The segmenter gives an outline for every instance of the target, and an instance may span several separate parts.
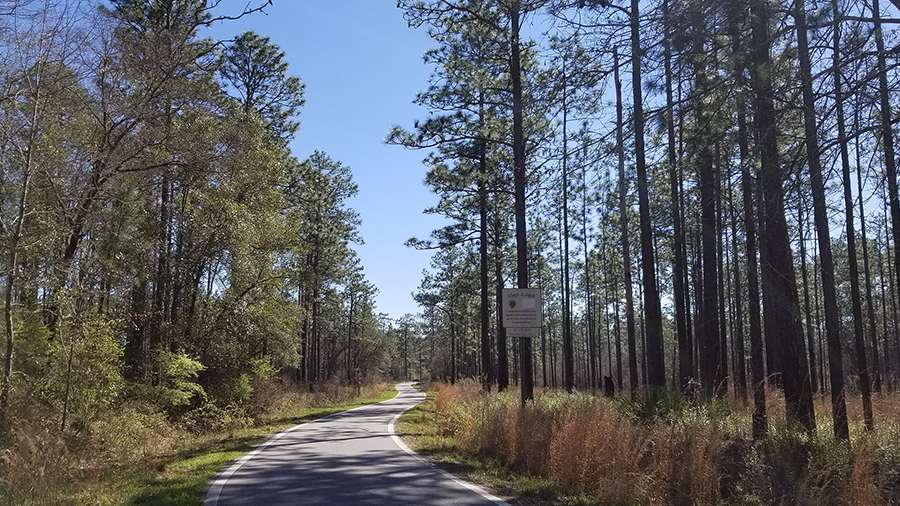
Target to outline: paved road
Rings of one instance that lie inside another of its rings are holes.
[[[425,395],[406,384],[400,384],[398,395],[390,400],[350,410],[300,425],[279,434],[220,473],[210,487],[204,502],[204,506],[280,506],[284,505],[375,506],[470,506],[508,505],[490,494],[454,478],[413,454],[393,433],[393,422],[401,413],[422,401]]]

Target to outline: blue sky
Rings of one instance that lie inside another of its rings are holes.
[[[412,236],[423,238],[444,222],[439,217],[423,215],[422,210],[436,203],[438,198],[423,184],[425,168],[421,162],[427,153],[384,144],[384,140],[394,124],[411,128],[415,119],[427,117],[428,110],[412,105],[416,93],[425,90],[431,69],[424,64],[421,56],[435,44],[423,29],[409,28],[394,0],[274,0],[264,14],[258,13],[240,20],[218,23],[205,35],[226,40],[248,29],[268,37],[284,51],[292,74],[300,77],[306,86],[306,105],[300,116],[300,130],[290,147],[294,155],[302,160],[317,149],[350,167],[360,194],[348,204],[361,215],[364,244],[356,247],[368,280],[378,288],[377,311],[387,313],[393,318],[419,311],[410,294],[418,287],[422,270],[428,267],[431,253],[406,248],[403,243]],[[246,0],[226,0],[220,8],[239,9],[246,5]]]

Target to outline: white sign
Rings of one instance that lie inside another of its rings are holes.
[[[540,328],[521,328],[514,327],[510,328],[506,328],[506,336],[513,338],[536,338],[540,337]]]
[[[503,289],[502,294],[503,299],[502,316],[502,323],[505,328],[540,328],[542,325],[541,293],[539,289]]]

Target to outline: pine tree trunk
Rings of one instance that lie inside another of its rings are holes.
[[[653,238],[651,221],[647,167],[645,156],[643,99],[642,80],[639,0],[631,0],[630,22],[631,26],[632,75],[634,136],[639,206],[641,251],[642,278],[644,297],[644,331],[646,342],[645,352],[648,384],[653,387],[664,388],[666,384],[664,358],[661,304],[656,279]]]
[[[574,371],[574,355],[572,329],[572,320],[571,289],[569,267],[569,236],[568,213],[568,168],[567,137],[567,117],[565,59],[563,59],[562,108],[563,117],[562,124],[563,147],[562,160],[562,178],[561,182],[562,190],[562,238],[563,242],[562,257],[563,287],[563,326],[564,386],[567,392],[571,393],[574,389],[575,376]]]
[[[488,255],[488,218],[487,165],[485,140],[479,140],[479,174],[478,187],[479,209],[479,253],[480,275],[480,327],[481,349],[482,383],[483,389],[489,392],[494,381],[491,360],[491,345],[489,333],[489,278]]]
[[[851,297],[854,337],[859,369],[860,389],[862,398],[865,424],[867,430],[873,430],[874,426],[871,398],[871,385],[864,341],[864,329],[860,296],[858,260],[856,254],[856,241],[851,183],[849,154],[844,122],[843,95],[840,67],[840,28],[841,16],[837,0],[832,0],[834,19],[833,47],[835,108],[837,113],[838,142],[841,161],[849,267],[850,271]],[[803,32],[802,40],[806,42],[805,8],[803,0],[797,0],[798,32]],[[812,91],[811,78],[804,73],[804,95],[809,94],[809,106],[812,101]],[[808,57],[808,49],[801,48],[801,57],[807,60],[806,70],[809,70]],[[843,439],[849,438],[849,434],[845,435],[836,433],[836,437]],[[814,113],[810,111],[807,115],[811,117]],[[808,147],[813,144],[807,140]],[[815,124],[811,129],[815,133]],[[809,136],[810,129],[806,128]]]
[[[812,189],[813,203],[813,213],[819,246],[819,251],[825,309],[826,338],[828,343],[832,398],[832,413],[834,420],[834,434],[837,439],[845,440],[849,438],[847,427],[843,370],[843,361],[840,340],[840,324],[838,311],[834,265],[831,243],[824,184],[821,167],[812,83],[811,66],[807,36],[805,6],[803,0],[795,0],[795,18],[797,25],[797,31],[806,151]],[[867,399],[869,384],[866,376],[863,387],[863,397]],[[789,374],[786,366],[785,375],[793,378],[795,374]]]
[[[726,320],[725,289],[725,274],[723,241],[725,236],[724,227],[724,210],[722,206],[722,175],[720,143],[716,142],[715,165],[716,171],[715,184],[717,242],[716,246],[717,266],[718,300],[717,304],[719,312],[717,316],[719,323],[719,357],[716,375],[716,396],[722,398],[727,394],[728,384],[728,356]]]
[[[514,169],[515,217],[517,261],[517,288],[529,288],[528,255],[526,232],[526,167],[523,110],[522,74],[521,63],[521,50],[519,41],[520,23],[520,1],[513,1],[510,9],[511,31],[511,48],[510,69],[512,84],[513,116],[513,147]],[[519,338],[519,351],[521,363],[521,398],[523,403],[533,399],[533,382],[531,340],[527,338]]]
[[[877,322],[875,313],[871,274],[869,262],[866,216],[865,211],[865,200],[863,196],[862,167],[861,155],[859,143],[859,136],[856,136],[856,155],[857,195],[859,199],[859,206],[863,261],[863,266],[866,290],[866,298],[869,339],[873,344],[873,366],[874,372],[873,391],[877,393],[881,392],[881,370],[879,362],[877,331]],[[858,131],[859,127],[858,107],[854,115],[854,129]],[[885,357],[889,359],[889,355],[887,347],[887,336],[885,332]]]
[[[498,382],[498,391],[503,392],[509,385],[509,365],[506,332],[501,322],[502,306],[502,291],[504,287],[502,268],[503,246],[502,230],[503,226],[500,210],[500,193],[495,195],[493,225],[494,223],[494,239],[493,243],[494,261],[495,290],[497,338]]]
[[[669,21],[669,5],[668,0],[663,1],[664,18],[666,22],[665,53],[667,150],[670,174],[671,202],[671,211],[673,222],[673,292],[675,304],[676,339],[678,354],[677,379],[679,390],[687,395],[690,383],[693,378],[693,362],[687,328],[686,301],[686,270],[684,250],[684,236],[681,205],[679,168],[675,132],[672,59],[671,50],[671,25]]]
[[[701,383],[703,396],[708,399],[718,392],[720,347],[718,300],[718,274],[716,213],[715,196],[715,172],[712,153],[707,142],[701,142],[698,159],[701,218],[702,282],[702,301],[698,323],[698,340],[700,344],[701,374]],[[699,113],[698,123],[706,126],[705,118]]]
[[[546,325],[542,325],[540,330],[541,348],[541,357],[542,379],[542,388],[548,388],[548,373],[547,368],[548,364],[547,349],[547,337],[545,331]],[[540,262],[537,267],[538,287],[543,292],[544,287],[543,278],[543,270],[542,268],[543,262]]]
[[[593,302],[592,281],[590,266],[588,230],[587,226],[588,220],[587,214],[588,204],[587,168],[585,164],[582,168],[582,239],[584,263],[585,297],[586,329],[587,334],[590,386],[593,392],[598,386],[597,356],[599,351],[596,340],[592,306]],[[587,151],[587,143],[585,142],[584,150]]]
[[[742,302],[743,298],[739,257],[737,225],[737,220],[733,198],[734,192],[732,178],[729,178],[728,204],[730,209],[731,231],[732,235],[733,279],[734,292],[732,298],[734,302],[733,351],[735,366],[735,392],[745,405],[748,399],[745,344],[744,339],[743,308]],[[743,154],[741,160],[743,165]]]
[[[798,223],[800,239],[801,276],[804,287],[804,313],[806,321],[806,336],[810,352],[814,355],[814,339],[812,317],[810,309],[810,301],[807,262],[806,240],[805,229],[804,230],[805,223],[803,215],[804,207],[804,203],[801,197],[798,209]],[[817,391],[817,375],[816,360],[811,359],[810,364],[810,372],[811,382],[813,386],[813,392]]]
[[[619,72],[619,65],[618,46],[613,47],[614,55],[614,75],[617,103],[617,122],[616,137],[618,157],[619,181],[619,204],[623,265],[623,271],[625,294],[625,307],[629,372],[629,394],[634,395],[639,385],[638,375],[634,301],[632,282],[632,269],[630,248],[626,183],[625,172],[624,127],[622,87]]]
[[[896,306],[893,294],[894,283],[882,282],[880,298],[881,302],[883,329],[886,338],[890,334],[890,330],[893,326],[888,322],[896,322]],[[877,263],[879,270],[879,278],[882,280],[893,279],[893,272],[890,270],[891,264],[889,257],[887,233],[885,233],[884,243],[882,244],[880,227],[878,227],[876,236],[878,259]],[[900,365],[900,336],[898,336],[897,350],[898,350],[897,364]],[[891,287],[891,294],[888,296],[886,284]],[[888,276],[885,276],[885,264],[889,269]],[[888,299],[892,310],[891,314],[888,313]],[[887,216],[885,216],[885,225],[887,225]],[[894,315],[893,320],[888,316]]]
[[[770,58],[771,38],[769,33],[770,7],[762,0],[749,0],[752,21],[753,70],[750,75],[754,90],[753,102],[756,110],[756,123],[760,145],[760,175],[763,199],[764,232],[761,245],[764,292],[768,292],[768,297],[764,297],[764,314],[767,334],[771,333],[773,343],[778,343],[783,364],[782,373],[785,395],[786,412],[789,421],[800,424],[808,433],[815,433],[815,421],[805,345],[803,336],[793,259],[785,214],[783,181],[785,177],[779,158],[776,117]]]
[[[351,284],[348,315],[347,338],[347,358],[346,362],[347,370],[347,378],[348,384],[352,384],[353,377],[352,370],[352,339],[353,319],[353,315],[355,307],[355,299],[352,286]]]
[[[894,256],[893,261],[895,266],[900,266],[900,222],[900,197],[898,197],[898,190],[897,173],[892,125],[894,120],[889,96],[885,47],[880,14],[879,0],[873,0],[872,5],[877,56],[878,81],[881,128],[881,142],[884,153],[884,165],[886,173],[892,229],[892,236],[894,247]],[[900,286],[900,269],[894,269],[898,278],[893,280]]]

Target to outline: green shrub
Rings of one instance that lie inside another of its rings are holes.
[[[119,330],[115,322],[96,317],[83,322],[70,322],[64,319],[59,325],[56,339],[52,340],[48,349],[48,364],[41,387],[43,397],[51,409],[59,416],[64,429],[70,429],[76,432],[84,430],[105,411],[118,396],[122,387],[121,364],[123,349],[119,339]]]
[[[231,431],[250,427],[254,422],[243,409],[232,404],[221,406],[208,402],[184,415],[182,419],[183,426],[194,432],[201,433]]]
[[[183,353],[173,353],[166,350],[159,350],[154,356],[154,370],[157,371],[155,381],[149,384],[144,382],[131,382],[127,385],[125,398],[136,404],[146,403],[149,411],[164,411],[170,415],[176,417],[196,406],[202,405],[207,399],[207,395],[202,386],[197,383],[198,374],[206,368],[198,361]]]
[[[633,398],[623,397],[616,397],[615,401],[618,411],[636,421],[647,423],[673,421],[681,418],[691,407],[689,400],[682,394],[657,388],[650,388],[637,392]]]

